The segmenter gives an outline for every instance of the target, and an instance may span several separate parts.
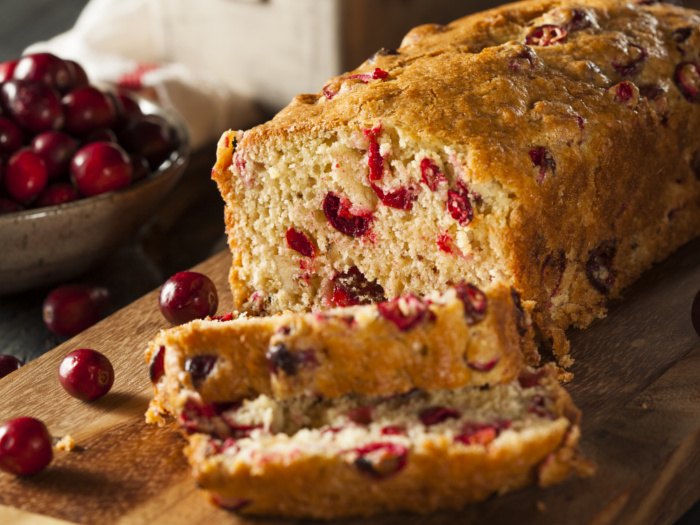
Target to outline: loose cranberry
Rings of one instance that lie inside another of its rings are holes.
[[[315,248],[309,237],[305,233],[290,227],[287,231],[285,236],[288,246],[302,255],[306,257],[313,258],[315,257]]]
[[[693,326],[697,334],[700,336],[700,292],[698,292],[695,297],[692,305],[691,312],[691,318]]]
[[[81,147],[71,161],[70,166],[71,179],[82,195],[88,197],[111,191],[115,191],[126,187],[131,183],[132,171],[130,158],[122,148],[117,144],[105,142],[97,142]]]
[[[73,135],[82,136],[95,129],[113,126],[117,119],[117,112],[112,98],[105,92],[93,86],[86,86],[72,91],[62,98],[62,105],[65,116],[65,130]]]
[[[386,301],[386,299],[383,288],[375,281],[368,281],[358,268],[353,266],[348,271],[335,275],[332,280],[333,285],[332,292],[331,303],[335,306],[341,307],[376,303]]]
[[[429,311],[427,304],[413,294],[409,294],[386,302],[379,303],[377,307],[380,315],[395,324],[399,330],[404,331],[411,329],[425,319]]]
[[[53,456],[52,443],[52,438],[44,424],[37,419],[29,417],[21,417],[6,422],[0,426],[0,469],[12,474],[26,476],[35,474],[44,469],[51,461]]]
[[[49,179],[54,180],[68,174],[70,163],[78,148],[78,143],[73,137],[65,133],[54,131],[46,131],[37,135],[31,140],[30,145],[31,149],[41,157],[46,164]]]
[[[69,284],[60,286],[50,292],[43,303],[43,320],[49,330],[58,335],[66,337],[72,337],[93,325],[103,318],[109,303],[109,292],[105,288],[90,286],[82,284]]]
[[[467,225],[473,220],[473,209],[466,194],[452,190],[448,190],[448,196],[446,206],[452,218],[458,221],[459,224],[463,226]]]
[[[175,274],[165,282],[161,289],[159,299],[159,307],[164,317],[172,324],[182,324],[197,319],[201,319],[215,315],[218,307],[218,295],[214,283],[206,276],[200,273],[188,271],[184,271]]]
[[[373,421],[372,414],[372,406],[361,406],[355,408],[351,410],[346,414],[349,420],[359,425],[369,425]]]
[[[407,448],[401,445],[393,443],[372,443],[354,450],[356,457],[353,463],[358,470],[376,479],[384,479],[399,472],[405,467],[407,460],[408,452]]]
[[[623,63],[619,63],[613,62],[612,67],[623,77],[629,77],[638,74],[641,70],[644,62],[648,56],[648,51],[644,47],[634,44],[630,44],[628,47],[630,56],[627,62]]]
[[[164,365],[165,349],[164,345],[160,345],[158,349],[152,357],[149,366],[149,376],[151,380],[154,385],[164,375],[165,371]]]
[[[17,63],[20,59],[15,59],[0,63],[0,83],[4,83],[12,79],[13,73]]]
[[[0,156],[9,156],[20,148],[21,148],[24,143],[24,135],[22,131],[14,122],[7,118],[0,117]]]
[[[135,183],[148,177],[150,171],[150,167],[147,160],[143,156],[135,154],[130,155],[132,168],[132,183]]]
[[[562,42],[567,36],[567,30],[562,27],[554,25],[541,25],[543,26],[534,27],[529,33],[526,38],[526,44],[537,46],[548,46],[553,44]]]
[[[471,361],[467,362],[468,367],[474,370],[482,372],[487,372],[491,370],[499,363],[500,359],[499,358],[495,358],[489,361],[483,363],[473,362]]]
[[[70,86],[70,90],[81,88],[89,85],[89,80],[87,75],[85,71],[81,65],[74,61],[65,59],[64,61],[69,71],[71,80]]]
[[[42,158],[28,148],[22,148],[13,154],[9,159],[5,168],[4,177],[4,181],[5,187],[9,195],[15,200],[21,203],[28,203],[37,199],[46,186],[48,181],[48,177],[46,165]]]
[[[601,294],[608,295],[614,285],[615,281],[616,273],[613,268],[614,260],[617,251],[617,247],[615,241],[605,241],[600,245],[589,253],[589,258],[586,264],[586,274],[591,286]]]
[[[400,188],[393,192],[386,193],[375,184],[370,184],[375,193],[383,204],[396,209],[405,210],[411,210],[413,201],[417,199],[417,193],[421,190],[416,188]]]
[[[371,220],[370,216],[354,215],[350,212],[350,204],[346,199],[342,199],[331,192],[326,195],[323,204],[323,210],[326,217],[335,230],[352,237],[360,237],[367,233],[371,224]]]
[[[177,145],[174,138],[174,131],[164,119],[155,115],[141,115],[130,118],[120,129],[118,133],[119,143],[131,154],[138,154],[146,158],[152,171],[156,170],[170,155]]]
[[[437,190],[438,185],[442,182],[447,182],[447,178],[440,170],[436,164],[432,159],[426,157],[422,160],[420,165],[422,180],[428,187],[433,192]]]
[[[529,155],[535,167],[539,168],[538,174],[535,180],[540,185],[544,180],[547,173],[551,173],[553,177],[556,170],[556,164],[554,159],[547,147],[539,147],[530,150]]]
[[[461,416],[461,412],[454,408],[439,406],[433,406],[422,410],[418,415],[419,418],[423,425],[430,426],[442,423],[449,419],[459,419]]]
[[[12,200],[4,197],[0,197],[0,215],[10,213],[16,212],[24,210],[24,207]]]
[[[16,357],[11,355],[0,354],[0,379],[4,377],[23,366],[23,362]]]
[[[78,349],[67,354],[59,365],[58,375],[61,384],[68,394],[80,400],[89,402],[97,399],[108,393],[114,383],[114,370],[108,358],[99,352],[91,349]]]
[[[139,105],[136,99],[128,93],[123,91],[119,91],[114,95],[121,105],[122,114],[118,116],[123,123],[132,117],[137,117],[143,114]]]
[[[455,286],[456,293],[458,297],[462,302],[464,307],[464,314],[467,325],[471,326],[478,323],[485,317],[487,308],[487,298],[483,292],[473,285],[462,282]]]
[[[73,81],[72,72],[64,61],[58,57],[50,53],[36,53],[22,56],[14,67],[13,78],[20,80],[28,80],[40,82],[52,87],[61,93],[65,93],[71,86]]]
[[[26,80],[12,80],[2,84],[0,91],[3,107],[16,123],[27,132],[34,133],[55,129],[59,129],[63,124],[64,118],[59,95],[56,91],[47,85],[38,82]]]
[[[48,185],[40,195],[35,204],[38,207],[52,206],[74,201],[79,199],[80,195],[73,185],[69,183],[59,182]]]
[[[201,354],[186,359],[184,369],[191,375],[193,382],[197,385],[207,378],[213,370],[218,360],[217,355]]]
[[[82,141],[83,145],[95,142],[109,142],[116,143],[118,142],[117,135],[112,129],[104,127],[93,129],[82,137]]]
[[[674,80],[678,88],[685,98],[690,102],[694,102],[698,101],[700,92],[700,66],[692,62],[682,62],[676,67],[674,75]]]

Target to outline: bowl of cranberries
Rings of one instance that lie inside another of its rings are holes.
[[[10,294],[76,277],[110,254],[152,216],[158,205],[181,176],[189,155],[189,141],[185,125],[178,115],[147,100],[114,87],[90,83],[81,65],[48,53],[36,53],[0,64],[0,247],[0,295]]]

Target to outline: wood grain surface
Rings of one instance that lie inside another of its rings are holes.
[[[693,330],[689,314],[693,296],[700,286],[700,240],[691,243],[643,276],[639,283],[627,291],[623,300],[611,304],[610,315],[584,331],[571,331],[575,378],[567,387],[583,413],[583,452],[600,466],[595,478],[571,481],[546,490],[531,488],[481,503],[460,512],[437,513],[429,516],[387,515],[368,520],[347,520],[342,523],[398,524],[506,523],[537,524],[672,524],[700,497],[700,340]],[[184,441],[174,428],[145,425],[143,416],[152,392],[143,355],[146,344],[159,329],[168,327],[157,308],[156,290],[0,381],[0,421],[25,415],[43,419],[54,436],[72,435],[80,450],[56,453],[53,463],[39,475],[23,479],[0,472],[0,523],[54,524],[65,523],[165,523],[172,524],[301,523],[305,520],[247,519],[211,506],[191,478],[181,450]],[[109,357],[117,371],[113,391],[97,402],[86,404],[66,395],[57,381],[57,366],[64,355],[82,346],[97,349]],[[230,256],[224,251],[195,268],[213,278],[220,292],[220,314],[231,307],[226,279]]]

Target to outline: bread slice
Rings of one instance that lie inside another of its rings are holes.
[[[528,304],[522,305],[515,290],[499,285],[490,286],[485,292],[462,282],[441,294],[433,293],[421,299],[412,295],[371,305],[338,308],[316,313],[288,313],[269,317],[199,320],[160,332],[149,345],[146,355],[155,389],[155,396],[149,411],[149,420],[158,421],[161,414],[168,413],[180,418],[189,428],[197,428],[197,414],[213,415],[223,405],[262,394],[282,399],[304,396],[338,397],[347,394],[386,396],[402,394],[416,388],[427,391],[475,385],[480,386],[510,381],[518,375],[524,363],[537,364],[539,356],[534,346]]]
[[[654,263],[700,233],[700,18],[697,12],[667,3],[614,0],[534,0],[511,4],[442,26],[426,25],[409,32],[399,50],[381,50],[354,71],[330,80],[317,94],[300,95],[271,121],[246,132],[227,132],[220,139],[213,176],[226,203],[226,223],[233,260],[230,278],[236,308],[269,313],[333,307],[340,301],[373,300],[357,291],[368,286],[389,299],[411,292],[422,295],[464,280],[482,288],[492,281],[512,285],[537,306],[533,316],[544,340],[551,341],[562,365],[570,364],[564,328],[586,326],[605,313],[607,302]],[[342,281],[355,283],[345,295],[336,293]]]
[[[262,395],[227,408],[221,413],[226,431],[220,434],[197,433],[190,435],[187,453],[196,480],[219,506],[246,514],[323,518],[334,518],[400,511],[426,513],[440,509],[459,509],[468,504],[530,485],[550,486],[573,474],[590,475],[594,467],[579,455],[579,415],[565,391],[558,385],[554,368],[550,366],[539,371],[527,370],[513,382],[481,388],[470,386],[451,391],[444,390],[429,392],[415,390],[400,396],[386,397],[350,395],[328,400],[312,396],[281,401]]]

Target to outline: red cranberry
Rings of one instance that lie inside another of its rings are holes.
[[[160,117],[153,115],[143,115],[129,118],[125,125],[121,127],[118,133],[119,143],[131,154],[138,154],[146,158],[152,171],[156,170],[170,155],[175,148],[174,131],[166,121]]]
[[[543,26],[534,27],[526,37],[526,44],[537,46],[546,46],[561,42],[567,37],[567,30],[561,27],[554,25],[541,25]]]
[[[417,198],[417,193],[421,190],[413,188],[400,188],[393,192],[386,193],[374,183],[370,185],[382,203],[393,208],[403,210],[411,210],[413,201]]]
[[[197,319],[201,319],[215,315],[218,307],[218,295],[214,283],[206,276],[200,273],[187,271],[177,273],[165,282],[161,289],[159,299],[159,306],[162,314],[171,324],[182,324]]]
[[[215,355],[205,354],[201,354],[186,359],[184,369],[191,375],[193,382],[197,385],[209,376],[217,362],[219,358]]]
[[[116,123],[117,113],[113,100],[108,94],[92,86],[86,86],[70,92],[61,100],[65,117],[65,130],[74,135],[81,136],[97,128],[110,127]]]
[[[164,375],[165,371],[164,364],[165,348],[162,344],[152,357],[149,366],[149,375],[153,384],[157,383],[160,378]]]
[[[118,144],[103,142],[98,142],[84,146],[76,153],[71,162],[70,167],[71,178],[81,194],[88,197],[125,188],[131,183],[132,171],[130,158]]]
[[[475,362],[471,362],[471,361],[467,363],[468,367],[474,370],[482,372],[487,372],[491,370],[499,363],[500,359],[499,358],[495,358],[490,361],[482,363]]]
[[[616,272],[613,268],[614,260],[617,251],[617,247],[615,241],[605,241],[600,245],[589,253],[589,258],[586,264],[586,274],[591,286],[601,294],[608,295],[615,283]]]
[[[388,77],[388,72],[385,71],[379,68],[375,68],[375,70],[371,73],[364,73],[353,75],[345,77],[349,79],[354,79],[356,78],[361,80],[366,83],[370,80],[382,80]]]
[[[383,435],[406,435],[406,427],[399,425],[389,425],[384,427],[379,431]]]
[[[21,129],[11,120],[0,116],[0,156],[5,156],[10,155],[23,146],[24,142],[24,135]]]
[[[64,118],[59,96],[55,90],[42,83],[26,80],[12,80],[1,85],[0,92],[3,106],[16,123],[25,130],[31,133],[37,133],[48,130],[60,128],[63,124]]]
[[[277,343],[269,348],[266,353],[266,358],[268,362],[270,373],[277,375],[280,370],[288,376],[292,376],[296,374],[298,364],[296,356],[282,343]]]
[[[289,247],[306,257],[315,258],[315,248],[309,237],[304,233],[293,228],[289,228],[286,233],[286,240]]]
[[[530,402],[528,408],[528,412],[537,415],[538,417],[551,419],[555,416],[547,409],[547,401],[543,395],[536,394],[531,397]]]
[[[430,426],[442,423],[449,419],[459,419],[461,416],[461,412],[453,408],[440,406],[433,406],[422,410],[418,415],[419,418],[423,425]]]
[[[535,180],[538,184],[542,183],[547,173],[551,173],[552,177],[555,173],[556,169],[556,164],[554,158],[546,147],[539,147],[531,150],[529,152],[530,157],[534,166],[539,168],[538,174]]]
[[[58,335],[66,337],[72,337],[93,325],[103,318],[109,303],[109,292],[105,288],[89,286],[82,284],[68,284],[57,287],[49,293],[43,304],[43,320],[49,330]]]
[[[41,194],[35,203],[36,207],[41,207],[52,206],[74,201],[79,199],[80,195],[73,185],[69,183],[57,182],[58,183],[49,184]]]
[[[524,389],[532,388],[540,385],[541,381],[545,374],[544,369],[525,369],[521,371],[518,377],[518,381],[521,387]]]
[[[523,46],[523,49],[515,56],[509,59],[508,65],[510,70],[517,72],[523,70],[529,70],[536,66],[536,55],[532,49],[527,46]]]
[[[643,47],[635,44],[631,44],[628,46],[630,57],[626,63],[618,63],[614,62],[612,65],[615,70],[623,77],[628,77],[633,76],[639,73],[642,67],[644,62],[648,56],[648,51]]]
[[[371,216],[353,215],[350,211],[350,204],[346,199],[342,199],[331,192],[326,195],[323,204],[323,210],[327,219],[336,230],[346,235],[353,237],[358,237],[362,236],[368,232],[371,222]]]
[[[86,134],[82,138],[82,143],[87,144],[95,142],[107,142],[118,143],[117,135],[112,129],[104,127],[100,128],[96,128]]]
[[[72,71],[62,59],[50,53],[37,53],[23,56],[19,60],[14,68],[13,79],[35,81],[43,83],[55,89],[60,93],[64,93],[72,86]]]
[[[143,114],[137,100],[127,92],[119,91],[114,95],[121,105],[122,112],[120,116],[120,119],[125,121],[132,117],[137,117]]]
[[[420,166],[422,179],[431,191],[436,191],[440,182],[447,182],[447,178],[440,170],[434,161],[429,158],[424,158],[421,162]]]
[[[368,154],[369,180],[372,181],[380,180],[383,176],[384,166],[384,160],[380,152],[380,146],[376,139],[377,133],[375,132],[369,132],[370,141],[369,145]]]
[[[0,357],[0,379],[6,376],[12,372],[20,368],[24,363],[16,357],[11,355],[6,355],[2,354]]]
[[[361,406],[350,410],[346,415],[350,421],[359,425],[369,425],[373,421],[372,414],[372,406]]]
[[[24,207],[12,200],[4,197],[0,197],[0,215],[10,213],[16,212],[24,210]]]
[[[695,297],[692,305],[691,312],[691,318],[693,326],[697,334],[700,336],[700,292],[698,292]]]
[[[111,363],[107,357],[93,349],[78,349],[67,354],[59,365],[58,375],[61,384],[68,394],[83,401],[94,401],[109,392],[114,382],[114,371]]]
[[[463,426],[459,435],[455,436],[455,441],[468,445],[478,444],[481,445],[486,445],[493,441],[499,434],[499,429],[491,425],[475,423],[465,423]]]
[[[46,165],[49,179],[54,180],[68,174],[70,163],[78,148],[78,144],[76,140],[68,134],[56,131],[46,131],[37,135],[31,140],[30,145],[32,150],[42,157]]]
[[[148,163],[144,156],[133,154],[130,155],[132,168],[132,183],[134,183],[147,178],[150,172],[150,168]]]
[[[4,181],[5,187],[9,195],[15,200],[21,203],[27,203],[33,201],[39,196],[46,186],[48,181],[48,177],[46,165],[42,158],[28,148],[22,148],[13,154],[8,161],[4,173]]]
[[[386,299],[383,288],[375,281],[369,282],[357,267],[352,267],[346,272],[335,275],[332,280],[333,285],[332,292],[331,303],[335,306],[341,307],[376,303],[386,301]]]
[[[89,80],[87,75],[85,71],[81,65],[74,61],[65,59],[64,61],[69,71],[71,79],[70,89],[77,89],[89,85]]]
[[[462,301],[464,308],[464,314],[467,325],[471,326],[481,321],[486,316],[487,302],[485,294],[472,284],[461,283],[455,286],[455,288],[458,298]]]
[[[252,503],[252,499],[247,499],[232,497],[223,497],[217,494],[212,494],[211,497],[213,503],[217,506],[223,509],[230,511],[239,511]]]
[[[14,59],[16,60],[11,60],[0,63],[0,83],[4,83],[12,79],[13,73],[17,63],[20,59]]]
[[[462,226],[468,225],[473,220],[473,209],[466,194],[452,190],[448,190],[448,196],[446,206],[451,216]]]
[[[685,98],[690,102],[694,102],[698,101],[700,92],[700,66],[692,62],[682,62],[676,67],[674,75],[674,80],[678,88]]]
[[[52,438],[44,424],[37,419],[29,417],[21,417],[6,422],[0,426],[0,469],[12,474],[25,476],[35,474],[44,469],[51,461],[53,456],[52,443]]]
[[[406,447],[398,444],[388,442],[386,443],[373,443],[357,448],[353,452],[357,455],[353,463],[362,473],[366,474],[375,479],[383,479],[395,474],[402,470],[405,466],[407,461],[408,451]]]
[[[424,320],[429,312],[428,305],[413,294],[409,294],[386,302],[379,303],[377,306],[380,315],[395,324],[399,330],[404,331],[408,330],[415,326]]]

